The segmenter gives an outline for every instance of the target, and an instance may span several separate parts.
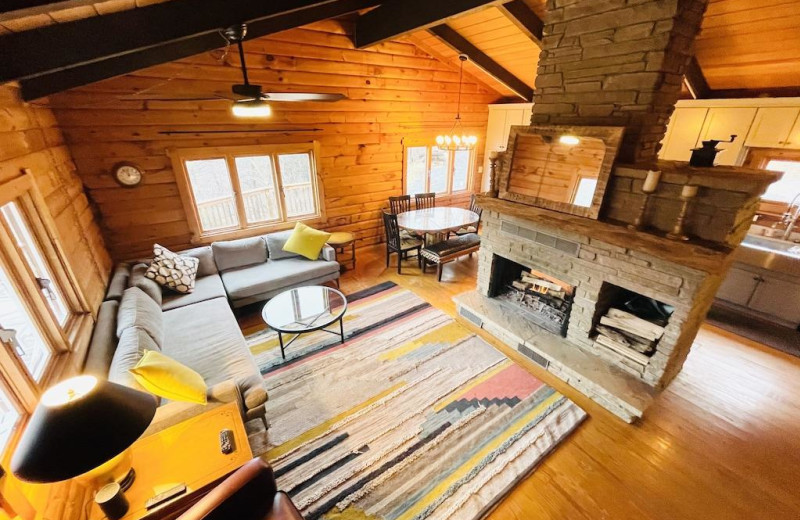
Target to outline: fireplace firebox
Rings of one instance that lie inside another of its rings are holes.
[[[566,337],[574,293],[574,287],[558,279],[499,255],[493,255],[489,291],[489,296],[509,303],[524,311],[532,321],[549,332]]]

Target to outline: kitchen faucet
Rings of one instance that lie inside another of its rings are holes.
[[[783,240],[789,240],[791,236],[794,227],[800,217],[800,206],[794,208],[795,203],[800,196],[800,192],[794,196],[788,207],[786,212],[783,216],[782,222],[787,225],[786,229],[783,235]]]

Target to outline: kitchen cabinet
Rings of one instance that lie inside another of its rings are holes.
[[[790,132],[784,145],[785,148],[800,149],[800,113],[799,113],[797,118]],[[800,112],[800,107],[798,110]]]
[[[772,320],[783,325],[795,327],[800,323],[800,280],[781,273],[737,263],[732,266],[717,293],[716,298],[753,312],[761,317]]]
[[[670,120],[660,153],[660,158],[665,160],[688,161],[691,155],[691,149],[695,149],[709,109],[705,108],[685,107],[687,108],[676,108]]]
[[[735,267],[731,267],[725,279],[718,290],[716,297],[729,302],[746,307],[759,284],[759,275],[751,271]]]
[[[762,275],[747,307],[758,312],[779,318],[794,325],[800,324],[800,284],[791,282],[766,275]]]
[[[511,126],[530,125],[531,114],[533,103],[514,103],[512,104],[499,104],[489,105],[489,113],[484,154],[484,172],[482,186],[483,191],[488,190],[489,165],[489,151],[506,151]]]
[[[751,147],[780,148],[791,146],[790,134],[794,133],[795,147],[800,147],[800,122],[797,121],[800,114],[800,107],[764,107],[758,109],[755,119],[747,136],[745,144]]]
[[[745,140],[756,116],[757,108],[753,107],[711,107],[708,111],[700,136],[697,142],[698,147],[704,141],[713,139],[718,140],[728,140],[732,134],[736,134],[738,138],[732,143],[720,143],[717,148],[724,150],[717,155],[716,165],[734,165],[741,164],[739,156],[744,146]]]

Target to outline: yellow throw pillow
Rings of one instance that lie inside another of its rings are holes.
[[[332,234],[326,232],[317,230],[298,221],[291,235],[284,245],[283,250],[287,252],[298,254],[310,260],[315,260],[319,257],[321,250]]]
[[[207,403],[207,387],[202,377],[195,371],[158,351],[146,349],[144,354],[135,367],[130,370],[137,382],[148,391],[156,395],[172,400],[203,404]]]

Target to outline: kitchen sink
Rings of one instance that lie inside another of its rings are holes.
[[[739,262],[774,271],[796,276],[800,276],[800,244],[768,237],[753,235],[747,235],[739,248],[735,251],[734,261]]]

